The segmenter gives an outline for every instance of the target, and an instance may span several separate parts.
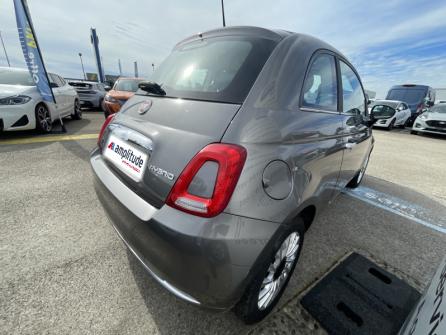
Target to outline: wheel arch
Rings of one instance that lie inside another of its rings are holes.
[[[309,229],[314,220],[316,216],[316,206],[314,205],[308,205],[308,206],[302,209],[298,215],[303,221],[304,222],[305,230],[306,231]]]
[[[38,106],[42,105],[46,108],[47,108],[50,113],[51,119],[53,121],[54,121],[53,114],[54,116],[54,111],[52,107],[46,102],[42,100],[40,100],[36,102],[34,108],[34,114],[36,125],[37,127],[37,120],[36,116],[37,108]]]

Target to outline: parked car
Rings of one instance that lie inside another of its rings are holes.
[[[33,129],[37,129],[43,132],[51,132],[53,121],[63,117],[70,116],[74,119],[82,119],[82,113],[77,92],[60,76],[49,72],[49,79],[57,104],[50,102],[43,101],[41,96],[34,82],[27,69],[0,67],[0,130],[5,131],[13,131]]]
[[[101,130],[97,148],[92,152],[90,161],[95,177],[96,192],[117,233],[150,274],[169,291],[192,304],[222,310],[232,308],[245,323],[257,322],[269,313],[282,295],[296,265],[304,240],[304,235],[314,219],[345,186],[356,187],[362,180],[373,145],[371,122],[367,110],[367,100],[358,74],[349,61],[333,47],[313,37],[280,30],[270,30],[253,27],[232,27],[214,30],[189,37],[176,45],[172,52],[153,74],[153,82],[140,83],[140,88],[119,113],[108,116]]]
[[[397,126],[405,127],[407,123],[411,116],[411,112],[407,104],[403,102],[399,101],[385,100],[378,100],[373,103],[371,110],[371,114],[376,121],[373,126],[376,127],[382,127],[390,130]]]
[[[411,131],[412,134],[425,133],[430,133],[446,135],[446,104],[438,104],[430,108],[424,113],[417,117]]]
[[[104,112],[106,117],[111,114],[117,113],[121,107],[128,99],[134,95],[138,88],[138,84],[145,80],[141,78],[128,78],[120,77],[115,83],[112,89],[105,95],[104,102]]]
[[[387,93],[386,100],[395,100],[405,102],[409,107],[411,111],[411,117],[408,122],[408,125],[412,126],[413,122],[422,112],[424,108],[429,107],[433,105],[435,100],[435,90],[430,86],[410,84],[403,85],[397,85],[392,87]]]
[[[96,82],[82,81],[69,81],[69,85],[75,88],[78,94],[81,106],[81,107],[98,108],[103,109],[103,101],[106,94],[107,93],[105,89],[104,84]]]
[[[435,88],[435,104],[444,103],[446,103],[446,88]]]

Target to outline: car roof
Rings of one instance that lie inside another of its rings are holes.
[[[232,26],[230,27],[226,27],[220,28],[198,33],[194,35],[190,36],[179,42],[175,46],[175,48],[184,44],[201,39],[205,38],[225,36],[248,36],[268,39],[276,42],[277,43],[286,37],[293,36],[297,38],[301,37],[305,39],[307,43],[310,43],[318,49],[326,49],[331,50],[343,56],[341,52],[340,52],[330,45],[312,36],[280,29],[272,29],[250,26]]]
[[[76,80],[69,80],[65,79],[70,83],[79,83],[94,84],[101,84],[101,83],[93,81]]]
[[[145,78],[137,77],[120,77],[116,80],[126,79],[124,80],[145,80]]]
[[[404,84],[400,85],[395,85],[390,88],[390,90],[395,89],[402,89],[400,88],[409,89],[432,89],[432,87],[426,85],[410,84]]]
[[[196,40],[204,38],[216,37],[225,36],[246,36],[259,37],[273,40],[278,42],[279,41],[292,33],[281,30],[273,30],[259,27],[249,26],[233,26],[229,27],[225,27],[197,33],[184,39],[177,43],[175,47]]]
[[[210,30],[205,32],[201,32],[186,38],[176,44],[174,49],[184,44],[194,41],[206,38],[226,36],[247,36],[268,39],[276,42],[276,45],[282,40],[288,37],[292,37],[297,40],[301,40],[303,45],[307,48],[312,50],[323,49],[329,50],[341,56],[345,61],[351,65],[347,58],[337,49],[323,41],[313,36],[300,33],[291,32],[286,30],[276,29],[271,29],[253,26],[232,26],[230,27],[226,27]]]
[[[399,101],[393,100],[375,100],[374,103],[374,105],[387,105],[391,107],[394,107],[403,102]]]
[[[28,72],[28,69],[26,68],[9,67],[8,67],[0,67],[0,69],[4,70],[8,70],[22,72],[26,72],[24,71]]]

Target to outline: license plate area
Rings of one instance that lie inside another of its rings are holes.
[[[103,157],[106,159],[125,174],[136,182],[138,182],[142,180],[150,155],[142,150],[131,142],[122,138],[117,136],[112,132],[109,137],[103,150]]]

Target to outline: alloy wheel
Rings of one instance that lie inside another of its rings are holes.
[[[45,132],[47,132],[51,131],[52,127],[52,123],[50,115],[48,109],[43,106],[38,106],[36,114],[37,118],[37,122],[39,126],[39,128]]]
[[[273,261],[268,268],[267,274],[262,283],[258,297],[258,303],[257,303],[259,310],[263,310],[268,307],[281,290],[290,274],[296,259],[300,244],[300,237],[298,232],[293,232],[286,238],[278,250]]]
[[[81,119],[82,117],[82,111],[80,107],[80,104],[78,100],[75,100],[74,109],[74,113],[77,119]]]

